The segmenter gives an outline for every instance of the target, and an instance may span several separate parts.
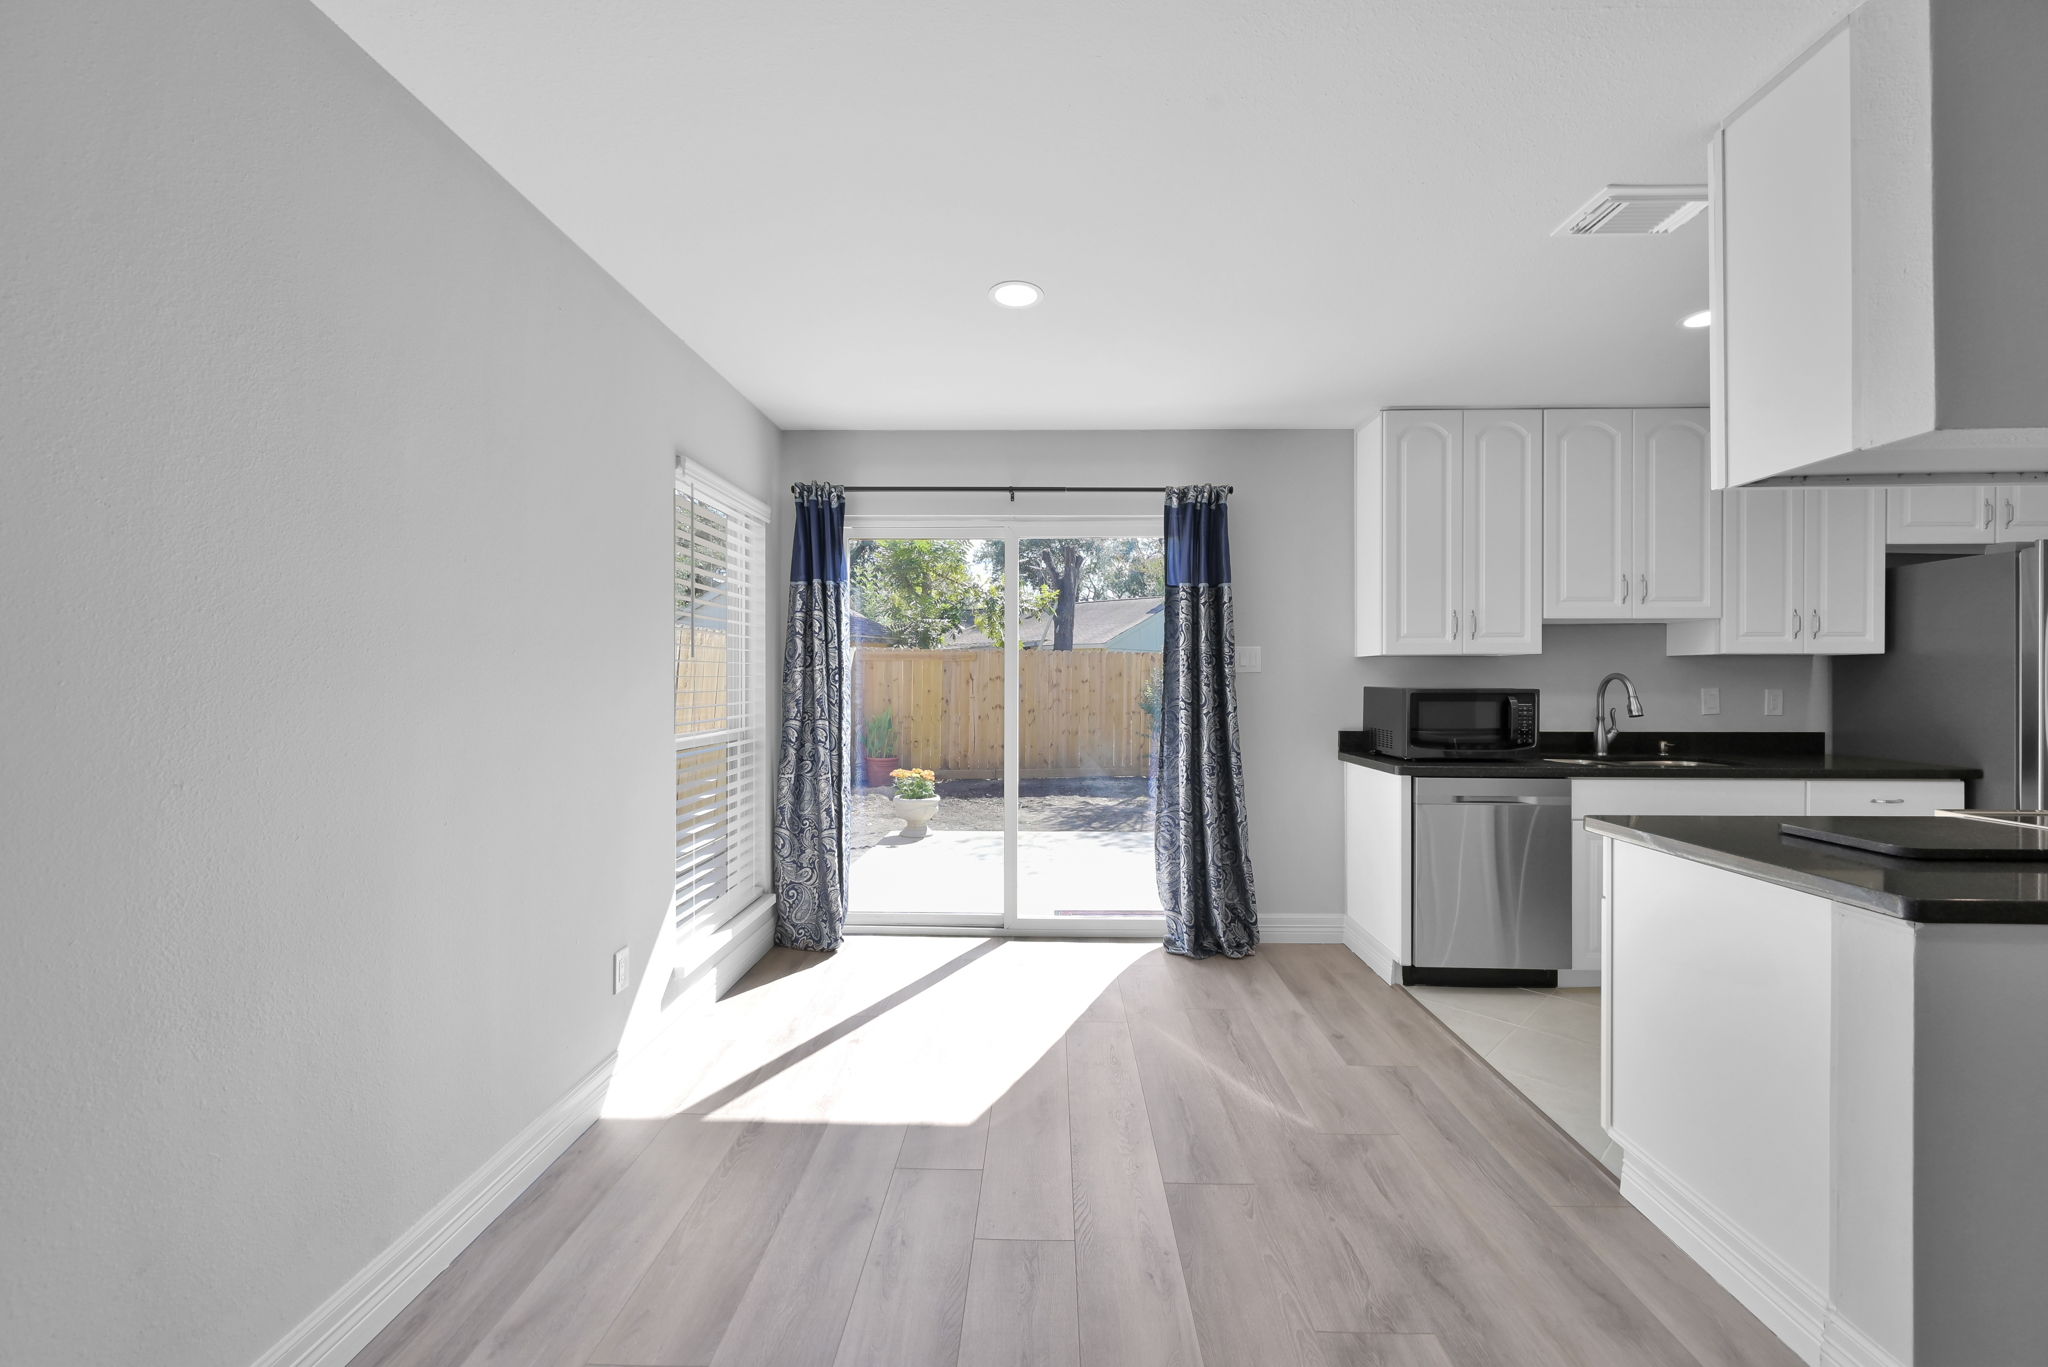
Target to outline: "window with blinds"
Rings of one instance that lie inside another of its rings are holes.
[[[766,608],[769,521],[766,506],[688,461],[678,467],[675,492],[676,856],[674,924],[718,924],[768,891],[768,697]]]

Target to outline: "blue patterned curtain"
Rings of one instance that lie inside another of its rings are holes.
[[[1225,488],[1193,486],[1166,490],[1164,656],[1155,851],[1159,891],[1167,919],[1166,950],[1192,957],[1241,957],[1254,953],[1259,939],[1250,856],[1234,682],[1235,652]]]
[[[846,909],[848,850],[845,825],[850,785],[851,735],[847,689],[850,643],[847,557],[844,536],[844,490],[825,482],[794,485],[795,507],[791,577],[782,682],[783,716],[775,802],[776,943],[800,949],[829,952],[841,945]]]

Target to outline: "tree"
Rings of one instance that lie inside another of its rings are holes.
[[[1074,649],[1076,607],[1083,601],[1164,596],[1163,548],[1157,538],[1083,538],[1030,538],[1020,542],[1019,577],[1028,594],[1035,589],[1040,597],[1039,612],[1049,612],[1053,620],[1053,650]],[[983,555],[1000,572],[1002,565],[1002,543],[991,543]]]
[[[967,541],[912,539],[856,540],[849,556],[854,608],[887,629],[899,644],[915,649],[935,649],[961,629],[978,628],[999,647],[1003,639],[1002,583],[999,576],[991,577],[970,561]]]

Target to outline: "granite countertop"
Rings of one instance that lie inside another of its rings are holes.
[[[2048,924],[2048,858],[2039,862],[1902,859],[1783,834],[1785,818],[1777,816],[1588,816],[1586,830],[1892,917],[1918,922]],[[1861,818],[1866,825],[1888,821],[1911,823],[1923,818]]]
[[[1966,780],[1982,777],[1979,768],[1826,753],[1820,733],[1692,733],[1624,732],[1614,740],[1612,763],[1559,763],[1558,759],[1594,758],[1591,732],[1542,732],[1537,757],[1505,760],[1405,760],[1371,753],[1359,732],[1339,732],[1339,760],[1384,772],[1413,777],[1647,778],[1758,779]],[[1658,741],[1670,741],[1677,757],[1714,761],[1700,767],[1668,767],[1627,763],[1628,758],[1655,758]]]

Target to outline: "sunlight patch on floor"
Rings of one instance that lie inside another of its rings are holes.
[[[1156,945],[1113,941],[991,940],[968,938],[858,937],[837,952],[780,978],[735,994],[674,1026],[615,1077],[605,1110],[607,1117],[663,1116],[689,1110],[717,1119],[856,1124],[969,1125],[1018,1080],[1133,963],[1160,952]]]

